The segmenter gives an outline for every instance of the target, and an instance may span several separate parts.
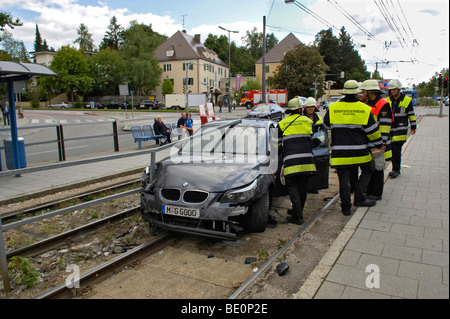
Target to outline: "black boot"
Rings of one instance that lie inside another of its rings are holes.
[[[299,225],[303,225],[304,221],[303,223],[303,218],[299,216],[289,216],[287,219],[289,223],[291,223]]]

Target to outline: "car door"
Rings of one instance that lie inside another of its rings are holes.
[[[313,151],[317,174],[311,177],[308,182],[308,191],[314,191],[322,189],[325,189],[329,187],[329,165],[330,155],[329,146],[328,131],[324,128],[322,124],[317,124],[313,126],[315,132],[312,137]]]
[[[329,162],[330,156],[329,145],[328,132],[321,124],[314,125],[315,132],[312,137],[313,151],[317,174],[310,177],[308,181],[308,191],[316,191],[322,189],[327,189],[329,186]],[[281,154],[278,155],[278,169],[276,173],[274,196],[283,196],[288,194],[286,187],[281,183],[280,176],[281,168],[283,159]]]
[[[274,106],[272,104],[271,109],[271,118],[274,120],[279,120],[277,121],[281,120],[282,116],[282,111]]]

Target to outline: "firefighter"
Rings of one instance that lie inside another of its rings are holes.
[[[316,168],[312,151],[311,137],[313,133],[312,130],[313,121],[306,116],[302,115],[303,104],[299,98],[293,98],[288,103],[288,108],[285,112],[290,115],[278,123],[278,134],[281,144],[280,148],[283,160],[284,172],[286,187],[292,203],[292,209],[288,210],[288,214],[293,215],[287,221],[300,225],[303,224],[303,210],[307,196],[307,188],[309,176],[316,174]]]
[[[309,97],[306,101],[304,107],[303,114],[309,118],[313,121],[313,124],[322,124],[323,118],[316,113],[320,111],[317,106],[317,102],[316,101],[313,97]]]
[[[337,102],[330,105],[324,117],[323,121],[324,127],[331,130],[331,158],[330,163],[331,167],[336,168],[339,179],[339,185],[342,213],[347,216],[351,214],[351,207],[350,174],[355,167],[361,168],[361,174],[355,186],[354,206],[374,206],[377,201],[366,198],[365,193],[368,184],[372,174],[374,163],[367,143],[368,139],[375,147],[384,149],[382,138],[377,124],[371,112],[371,108],[365,104],[359,101],[357,95],[360,91],[358,82],[351,80],[345,82],[342,94],[344,98]]]
[[[393,124],[391,130],[392,156],[392,170],[389,174],[390,178],[395,178],[400,175],[402,146],[406,141],[408,128],[411,127],[411,134],[414,135],[416,131],[416,120],[411,98],[400,91],[403,87],[400,81],[395,79],[388,82],[389,96],[386,100],[390,103],[394,118]]]
[[[393,115],[388,101],[380,96],[384,93],[379,88],[378,80],[367,80],[362,83],[360,88],[362,92],[362,98],[366,104],[372,108],[371,111],[379,126],[380,132],[385,146],[384,157],[385,161],[390,161],[392,156],[390,133],[393,120]],[[381,200],[384,186],[384,162],[381,162],[382,165],[376,165],[367,189],[367,197],[370,199]],[[369,147],[373,150],[377,149],[373,145],[369,144]],[[374,156],[380,156],[374,154]]]

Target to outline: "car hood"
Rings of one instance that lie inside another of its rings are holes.
[[[161,188],[177,188],[202,190],[210,192],[221,192],[245,186],[255,180],[261,174],[260,169],[261,164],[267,161],[267,156],[259,156],[245,162],[245,158],[234,157],[224,158],[210,157],[206,158],[204,157],[179,157],[162,161],[158,166],[156,179],[157,179],[156,187]],[[187,163],[191,159],[191,163]]]

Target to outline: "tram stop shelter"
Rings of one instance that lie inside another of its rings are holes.
[[[34,76],[58,76],[53,70],[46,66],[40,64],[26,63],[22,63],[11,61],[0,61],[0,83],[7,83],[8,89],[8,98],[10,119],[11,141],[12,150],[14,165],[14,169],[23,168],[19,159],[19,140],[17,128],[16,110],[15,106],[14,91],[14,87],[13,83],[19,81],[25,81],[30,79]]]

